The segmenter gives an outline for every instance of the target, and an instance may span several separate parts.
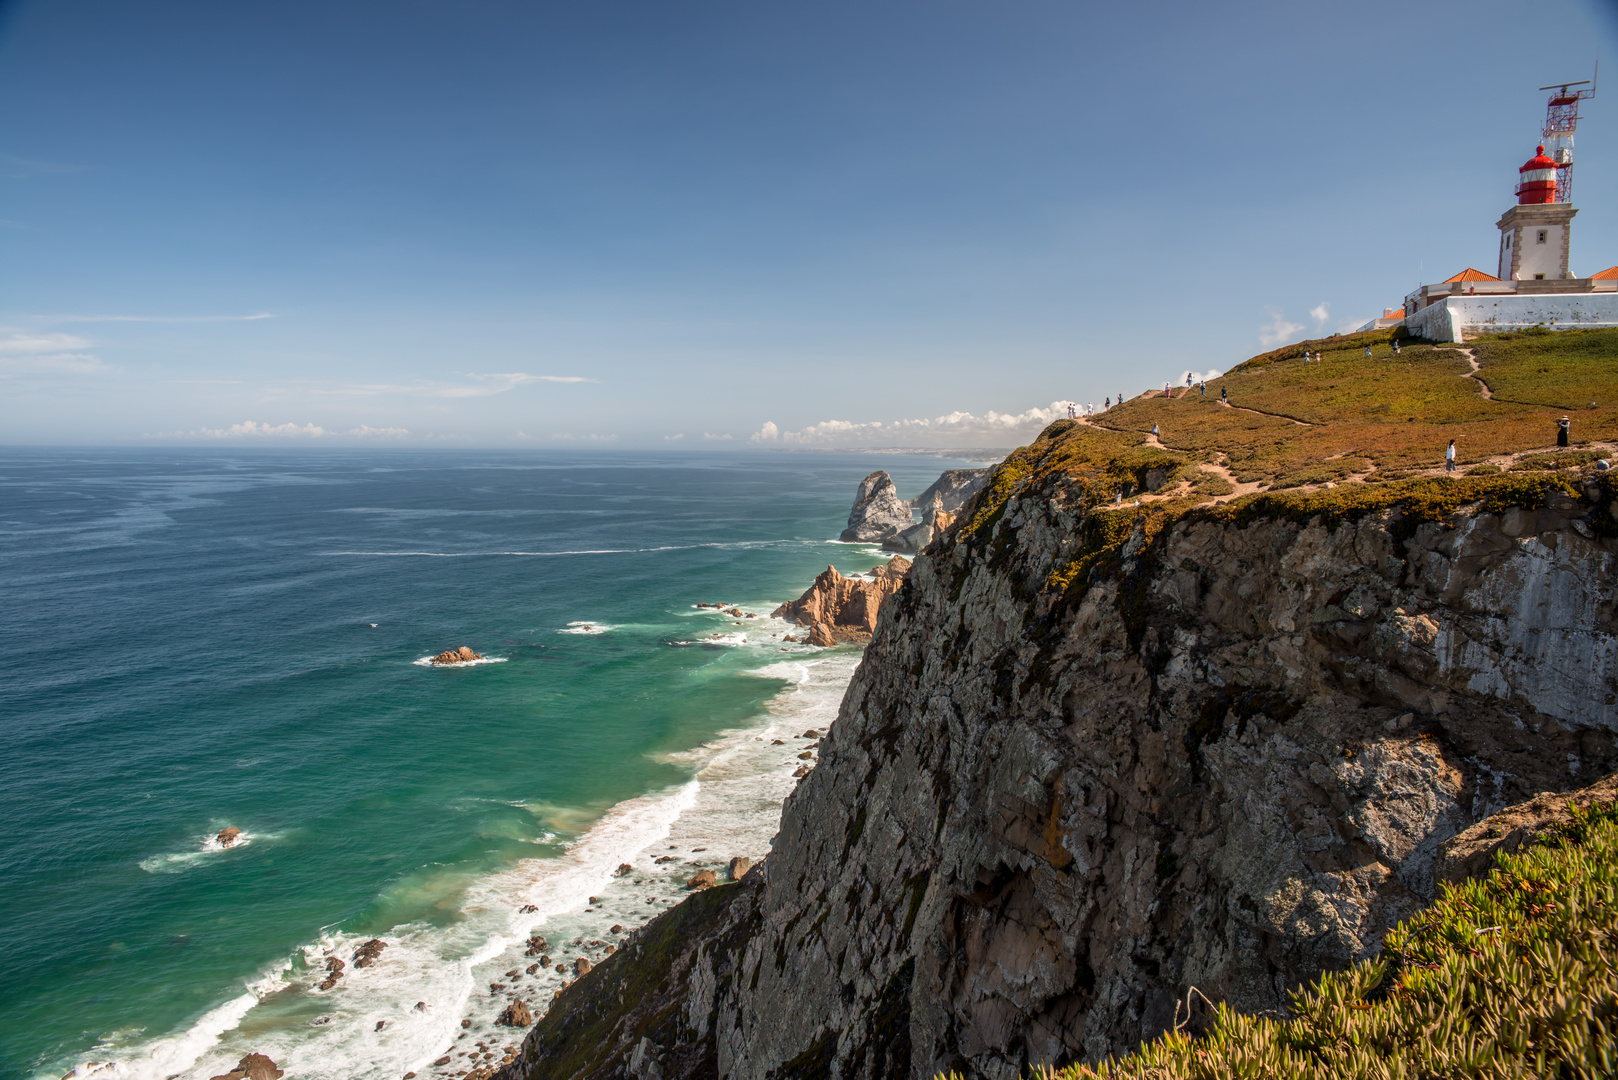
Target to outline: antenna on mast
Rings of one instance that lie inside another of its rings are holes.
[[[1599,59],[1593,79],[1543,86],[1538,89],[1553,91],[1548,101],[1546,122],[1542,130],[1544,153],[1556,163],[1557,180],[1554,202],[1571,203],[1571,186],[1574,151],[1574,138],[1578,121],[1580,102],[1595,96],[1599,67]]]

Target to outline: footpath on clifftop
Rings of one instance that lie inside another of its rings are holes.
[[[1513,469],[1569,467],[1613,455],[1618,428],[1618,330],[1507,333],[1460,345],[1424,345],[1401,340],[1398,354],[1393,351],[1394,331],[1380,331],[1300,343],[1252,358],[1200,390],[1195,387],[1150,392],[1083,421],[1082,453],[1095,461],[1115,456],[1123,466],[1146,460],[1172,471],[1142,480],[1129,494],[1152,500],[1198,496],[1222,501],[1259,491],[1323,488],[1351,481],[1378,483],[1445,474],[1444,454],[1450,439],[1456,442],[1457,475],[1485,475]],[[1558,419],[1570,419],[1570,452],[1555,460],[1533,456],[1556,449]],[[1152,454],[1147,447],[1173,452],[1169,457]],[[1318,352],[1319,362],[1302,359]]]

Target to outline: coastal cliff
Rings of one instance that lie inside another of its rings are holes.
[[[1503,806],[1583,786],[1618,768],[1618,638],[1613,631],[1618,526],[1610,474],[1583,460],[1514,460],[1459,480],[1415,469],[1412,430],[1390,417],[1379,457],[1362,450],[1354,469],[1404,474],[1389,484],[1299,474],[1295,431],[1266,444],[1262,424],[1187,402],[1178,421],[1249,424],[1242,447],[1143,435],[1172,402],[1121,411],[1106,427],[1063,420],[1007,460],[920,557],[888,603],[814,767],[789,799],[763,873],[708,891],[655,922],[558,999],[499,1077],[927,1078],[944,1071],[1011,1080],[1035,1064],[1102,1059],[1171,1028],[1188,986],[1245,1014],[1286,1011],[1289,990],[1373,954],[1389,928],[1433,899],[1442,846]],[[1446,350],[1405,349],[1468,396],[1477,391]],[[1509,432],[1495,434],[1494,454],[1525,454]]]

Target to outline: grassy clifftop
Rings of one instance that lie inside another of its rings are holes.
[[[1322,360],[1305,363],[1305,344],[1251,359],[1209,385],[1206,398],[1195,389],[1143,395],[1090,420],[1060,420],[1003,462],[956,535],[970,543],[985,543],[1012,496],[1039,491],[1072,510],[1086,511],[1084,546],[1073,560],[1053,570],[1046,586],[1064,592],[1082,588],[1138,528],[1149,540],[1180,520],[1206,518],[1239,522],[1261,516],[1342,521],[1398,507],[1404,528],[1443,519],[1463,506],[1538,508],[1548,499],[1584,500],[1591,528],[1618,536],[1618,521],[1610,512],[1618,495],[1618,469],[1600,473],[1591,466],[1599,457],[1618,457],[1618,418],[1618,330],[1499,335],[1460,347],[1405,344],[1396,355],[1388,331],[1321,342]],[[1565,414],[1572,420],[1571,446],[1556,448],[1557,420]],[[1457,441],[1459,469],[1447,473],[1442,455],[1450,439]]]

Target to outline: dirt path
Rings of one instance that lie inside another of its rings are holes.
[[[1493,400],[1493,394],[1491,390],[1480,376],[1481,365],[1476,358],[1476,349],[1461,349],[1460,351],[1468,362],[1470,371],[1460,377],[1474,379],[1477,383],[1483,400]]]

